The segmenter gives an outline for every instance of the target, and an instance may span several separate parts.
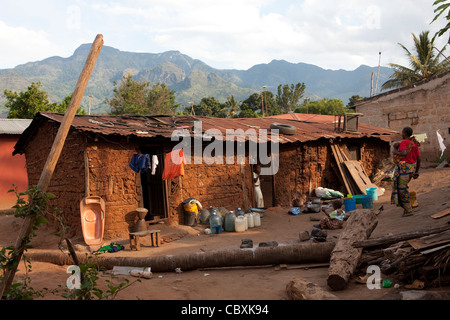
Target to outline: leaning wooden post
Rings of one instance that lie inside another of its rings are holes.
[[[84,94],[85,89],[89,80],[100,52],[103,45],[103,36],[100,34],[95,38],[88,56],[73,93],[72,98],[63,118],[54,141],[50,152],[38,183],[38,187],[41,192],[46,192],[51,180],[54,171],[65,142],[66,138]],[[27,216],[24,220],[22,227],[17,238],[13,255],[16,262],[14,267],[6,271],[0,287],[0,300],[3,294],[9,290],[16,272],[18,263],[21,260],[26,243],[31,233],[36,218],[32,216]]]

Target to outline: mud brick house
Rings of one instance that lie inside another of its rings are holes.
[[[243,143],[231,142],[231,158],[238,159],[238,146],[245,145],[244,161],[223,161],[223,164],[207,162],[208,158],[221,156],[206,152],[213,143],[225,145],[230,142],[226,135],[227,130],[270,129],[272,123],[284,123],[295,129],[293,134],[279,134],[277,154],[272,146],[274,135],[268,134],[265,140],[256,142],[257,147],[268,146],[268,159],[278,154],[279,166],[274,175],[266,173],[263,177],[262,188],[266,206],[291,206],[294,199],[302,195],[309,195],[318,186],[337,189],[341,186],[335,171],[330,143],[347,145],[354,160],[361,160],[368,175],[372,174],[380,161],[388,156],[392,131],[366,125],[360,125],[357,132],[335,132],[335,116],[321,117],[320,122],[309,115],[303,120],[285,118],[225,119],[195,116],[99,116],[77,115],[74,120],[48,190],[57,196],[52,201],[64,212],[65,218],[73,233],[81,234],[80,212],[79,203],[86,196],[101,196],[106,202],[105,240],[126,236],[136,221],[136,208],[144,207],[149,210],[146,219],[149,223],[164,220],[169,224],[183,223],[184,215],[182,202],[191,197],[197,199],[206,209],[210,206],[225,207],[233,211],[237,206],[247,210],[254,205],[250,144],[256,145],[252,136],[246,136]],[[17,143],[14,153],[25,154],[30,186],[37,183],[63,116],[55,113],[38,113]],[[200,147],[203,157],[199,163],[195,152],[185,152],[184,176],[163,180],[165,155],[179,145],[181,140],[172,141],[172,134],[175,129],[183,129],[195,140],[196,134],[200,133]],[[134,153],[156,155],[159,163],[154,173],[135,173],[129,165]],[[212,130],[222,133],[225,139],[220,140],[217,135],[209,141],[204,137]],[[263,168],[270,172],[270,165],[262,164]],[[200,122],[201,133],[195,128]]]
[[[12,206],[16,204],[16,195],[7,191],[13,188],[13,183],[19,192],[24,192],[27,188],[27,171],[25,165],[25,157],[22,155],[13,156],[14,147],[23,131],[28,127],[31,122],[29,119],[0,119],[0,203],[0,210],[4,210],[11,209]]]
[[[403,127],[410,126],[416,134],[426,135],[426,139],[421,145],[421,156],[424,161],[436,161],[441,156],[441,151],[438,140],[437,130],[442,137],[448,150],[449,147],[448,139],[450,135],[450,71],[412,85],[389,91],[361,101],[355,104],[354,108],[356,112],[365,114],[360,121],[370,125],[397,131],[401,131]]]

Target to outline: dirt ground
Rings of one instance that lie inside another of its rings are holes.
[[[331,291],[326,282],[328,269],[326,267],[303,269],[278,270],[273,266],[261,268],[245,268],[229,270],[198,270],[181,272],[153,273],[153,279],[145,279],[120,292],[115,299],[131,300],[289,300],[285,288],[289,281],[297,277],[307,279],[340,299],[349,300],[376,300],[403,289],[387,288],[371,290],[351,279],[346,290],[338,291]],[[268,208],[261,220],[261,227],[250,229],[244,233],[222,233],[218,235],[209,235],[204,233],[205,225],[194,227],[182,226],[170,227],[160,224],[150,226],[161,231],[162,238],[169,241],[160,247],[143,246],[140,251],[131,251],[128,239],[116,239],[125,245],[125,249],[116,253],[104,253],[109,255],[126,256],[144,256],[173,255],[192,252],[215,250],[223,248],[239,248],[242,239],[251,238],[256,247],[260,242],[274,240],[282,244],[295,243],[299,241],[299,233],[305,230],[311,232],[316,221],[311,221],[310,217],[324,214],[302,214],[295,216],[287,213],[290,208]],[[374,204],[374,208],[384,207],[384,211],[379,217],[379,222],[371,237],[374,237],[445,225],[450,220],[450,216],[440,219],[431,219],[431,215],[450,206],[450,168],[438,169],[426,168],[421,170],[420,178],[410,183],[410,189],[416,191],[419,207],[414,210],[414,215],[410,217],[401,217],[402,210],[390,204],[390,186],[385,184],[386,192]],[[68,277],[67,266],[61,266],[40,262],[32,262],[31,285],[34,289],[56,288],[60,285],[64,286]],[[11,245],[15,242],[22,220],[3,214],[0,218],[0,247]],[[37,231],[37,236],[33,241],[34,248],[28,251],[56,250],[57,237],[52,235],[53,231],[43,227]],[[88,252],[81,239],[73,239],[76,249],[82,252]],[[111,276],[103,273],[98,282],[100,288],[106,288],[106,281]],[[63,300],[59,295],[48,294],[42,299],[49,300]],[[127,278],[131,281],[137,279],[131,276],[117,276],[114,280],[118,283]],[[21,264],[14,280],[20,280],[24,273],[24,268]],[[328,237],[339,236],[339,230],[328,231]],[[450,291],[448,287],[437,290]],[[382,279],[392,279],[388,276]]]

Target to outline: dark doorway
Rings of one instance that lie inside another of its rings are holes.
[[[274,179],[273,174],[267,175],[262,175],[261,173],[260,178],[260,185],[263,196],[264,202],[264,207],[266,208],[275,206],[274,205],[274,199],[273,195],[274,191],[273,185],[274,183]],[[267,167],[266,168],[270,167],[271,163],[266,165],[261,165],[260,164],[261,168]],[[251,165],[252,175],[253,178],[253,165]]]
[[[149,154],[151,160],[153,155],[156,155],[158,159],[158,164],[153,175],[151,168],[145,173],[141,173],[141,180],[143,201],[144,207],[148,209],[148,212],[145,218],[147,221],[164,219],[168,217],[167,191],[166,186],[166,181],[162,180],[162,177],[164,169],[164,156],[162,147],[143,147],[140,151],[144,154]]]

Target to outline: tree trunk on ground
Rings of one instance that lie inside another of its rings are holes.
[[[332,251],[335,245],[334,240],[321,243],[303,243],[273,247],[260,247],[252,249],[233,249],[203,252],[199,252],[187,254],[144,257],[114,257],[112,253],[96,255],[89,261],[110,270],[115,266],[151,267],[152,272],[170,272],[178,268],[185,271],[201,268],[238,266],[256,266],[274,264],[289,264],[312,263],[328,262]],[[53,252],[41,253],[38,252],[34,253],[28,253],[27,257],[32,259],[32,261],[47,262],[62,265],[69,265],[73,264],[73,260],[69,255],[58,252]],[[81,263],[86,261],[87,255],[77,254],[78,259]]]
[[[313,283],[307,280],[300,278],[295,278],[289,282],[286,286],[286,291],[289,297],[294,300],[337,300],[338,298],[334,295],[328,292],[323,290],[319,287]]]
[[[400,234],[387,236],[371,239],[355,241],[352,245],[356,248],[366,248],[380,246],[386,246],[403,241],[409,240],[442,232],[450,230],[450,226],[446,225],[441,227],[429,229],[403,233]]]
[[[351,245],[356,241],[360,241],[368,238],[376,227],[378,222],[375,210],[365,209],[358,209],[352,213],[347,221],[345,222],[344,227],[332,252],[331,256],[327,282],[330,287],[334,290],[340,290],[344,289],[355,270],[362,252],[362,248],[356,248]]]

